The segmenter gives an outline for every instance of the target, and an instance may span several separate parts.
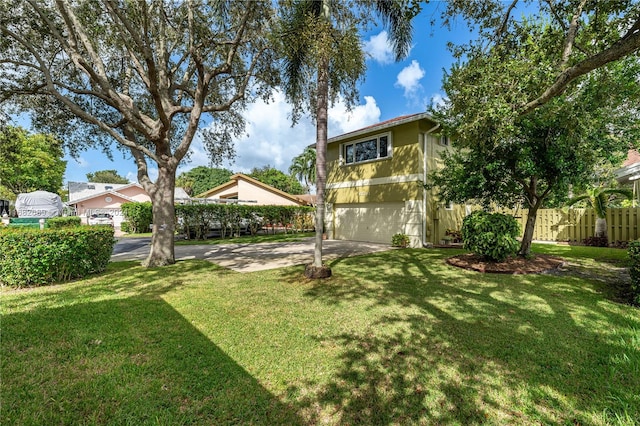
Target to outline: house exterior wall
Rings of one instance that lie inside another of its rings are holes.
[[[325,200],[328,204],[326,218],[329,235],[339,239],[366,239],[382,242],[391,242],[390,236],[399,232],[409,235],[413,247],[420,247],[425,235],[425,242],[440,243],[447,229],[460,229],[465,213],[465,206],[454,205],[450,208],[436,199],[432,190],[424,190],[424,174],[444,166],[439,155],[450,147],[441,145],[439,135],[427,134],[437,125],[430,120],[422,118],[380,130],[375,130],[330,143],[327,149],[327,188]],[[388,133],[391,141],[391,157],[355,164],[346,164],[341,156],[343,144],[363,140]],[[424,153],[426,144],[426,158]]]
[[[106,196],[102,196],[85,200],[76,204],[76,215],[80,217],[83,224],[87,224],[87,217],[95,213],[107,213],[112,215],[115,227],[120,227],[121,222],[124,220],[122,213],[121,206],[124,202],[128,202],[128,200],[109,194],[104,195]]]
[[[238,182],[238,198],[242,200],[256,200],[258,205],[290,205],[295,206],[300,204],[271,191],[256,186],[249,182],[239,179]]]
[[[116,191],[126,196],[133,199],[138,202],[147,202],[151,200],[149,196],[143,188],[136,186],[132,186],[130,187],[121,189],[121,190]]]
[[[227,198],[233,196],[242,201],[251,201],[250,205],[290,205],[295,206],[300,204],[277,193],[255,185],[252,183],[238,178],[235,185],[230,185],[208,196],[209,199],[216,199]]]

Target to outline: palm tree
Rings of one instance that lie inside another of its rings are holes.
[[[608,235],[606,219],[606,212],[609,205],[615,195],[621,195],[628,199],[633,198],[633,191],[623,188],[604,188],[599,186],[593,188],[587,189],[585,193],[581,195],[572,198],[568,201],[568,205],[571,206],[581,201],[585,201],[589,207],[593,209],[596,215],[595,232],[595,237],[608,238]]]
[[[307,192],[310,193],[310,183],[316,181],[316,150],[308,146],[301,154],[293,158],[291,166],[289,168],[289,172],[299,180],[304,182]]]
[[[326,0],[285,0],[282,10],[280,33],[280,48],[284,58],[283,75],[283,84],[286,96],[293,104],[294,123],[303,111],[308,110],[316,120],[316,208],[314,262],[304,271],[307,277],[318,278],[331,276],[331,270],[322,264],[322,236],[324,225],[326,173],[326,159],[329,101],[333,102],[340,93],[348,105],[353,105],[357,98],[356,84],[365,71],[365,61],[358,33],[358,26],[371,21],[371,12],[375,10],[389,29],[397,60],[407,55],[410,46],[412,34],[411,20],[419,10],[416,1],[407,3],[384,0],[364,0],[349,2]]]

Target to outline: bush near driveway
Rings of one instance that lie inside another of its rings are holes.
[[[108,226],[57,228],[48,229],[14,228],[0,229],[0,285],[15,287],[38,286],[85,277],[91,274],[104,271],[110,259],[115,241],[113,228]]]

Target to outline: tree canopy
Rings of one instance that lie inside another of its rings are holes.
[[[119,175],[115,169],[111,169],[109,170],[105,170],[87,173],[86,176],[89,182],[109,183],[120,184],[126,184],[130,181],[125,177]]]
[[[444,169],[431,175],[431,183],[437,187],[442,199],[459,202],[474,201],[488,206],[494,204],[511,207],[521,203],[530,211],[519,254],[528,255],[537,209],[552,200],[561,201],[567,197],[570,185],[584,185],[591,177],[594,166],[604,158],[613,164],[623,158],[629,145],[640,137],[638,124],[640,93],[640,62],[630,57],[595,70],[581,80],[580,84],[572,84],[561,94],[526,114],[514,114],[513,106],[519,101],[533,95],[546,85],[555,60],[553,44],[548,43],[550,27],[545,22],[524,19],[519,25],[524,28],[490,54],[475,56],[456,66],[445,76],[444,85],[449,100],[434,109],[434,114],[441,122],[445,131],[455,136],[457,152],[444,156]]]
[[[316,152],[314,148],[307,147],[302,153],[292,159],[292,163],[289,168],[289,173],[296,177],[299,181],[303,181],[308,193],[310,190],[310,185],[316,181]]]
[[[183,187],[190,196],[196,196],[229,181],[234,172],[225,168],[214,168],[203,166],[198,166],[186,172],[181,173],[178,177],[176,183],[179,186]]]
[[[29,0],[0,4],[0,101],[20,112],[29,112],[34,126],[60,136],[72,154],[88,146],[102,146],[108,156],[112,141],[132,155],[137,166],[138,181],[151,197],[155,224],[147,266],[159,266],[175,262],[174,247],[175,220],[173,203],[176,169],[187,154],[203,119],[209,120],[201,134],[213,164],[233,153],[232,139],[244,130],[240,109],[257,97],[267,98],[279,78],[269,36],[274,12],[272,3],[239,0],[163,2],[153,1],[114,2],[106,0],[87,2]],[[158,167],[158,177],[154,182],[149,176],[149,162]]]
[[[63,160],[64,153],[62,147],[62,142],[51,135],[41,134],[30,134],[25,130],[19,127],[7,126],[0,126],[0,193],[4,196],[9,196],[14,200],[17,194],[41,190],[58,193],[62,190],[63,180],[67,162]]]
[[[570,0],[512,0],[508,2],[497,0],[448,1],[443,16],[445,24],[450,25],[460,17],[466,20],[471,28],[475,28],[479,34],[477,40],[468,44],[453,47],[456,58],[474,60],[475,58],[517,53],[518,46],[513,43],[514,38],[523,40],[530,37],[541,42],[548,59],[541,67],[534,57],[528,61],[531,73],[538,76],[540,83],[534,91],[525,89],[526,85],[522,85],[520,94],[503,100],[505,125],[509,126],[515,116],[524,115],[541,106],[580,81],[582,77],[595,70],[626,57],[635,56],[640,49],[640,4],[635,0],[604,1]],[[545,33],[544,40],[539,39],[539,26],[528,25],[528,20],[542,23]],[[504,82],[499,78],[495,83],[498,87]]]
[[[295,195],[300,194],[305,194],[305,190],[297,179],[291,175],[288,175],[277,169],[267,164],[266,166],[258,168],[253,168],[249,174],[247,175],[263,183],[267,184],[287,193]]]

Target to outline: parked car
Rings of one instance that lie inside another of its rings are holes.
[[[92,214],[88,219],[88,224],[91,225],[108,225],[113,226],[113,219],[111,215],[106,213],[99,213],[95,214]]]

